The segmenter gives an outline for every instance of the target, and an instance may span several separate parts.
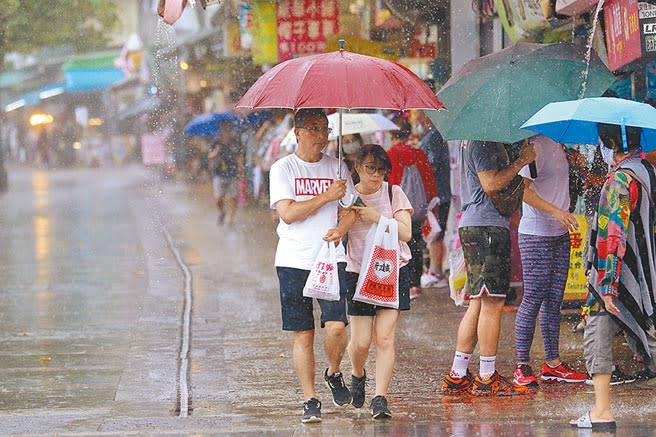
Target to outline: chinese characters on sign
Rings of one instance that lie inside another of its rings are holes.
[[[279,0],[277,4],[277,20],[278,54],[280,62],[302,55],[324,53],[326,49],[326,38],[337,33],[339,29],[339,13],[338,0]]]
[[[642,48],[643,57],[649,55],[653,58],[656,53],[656,5],[643,2],[638,3]]]
[[[586,242],[584,237],[587,232],[587,223],[584,216],[579,214],[575,216],[579,224],[579,229],[570,232],[570,259],[568,275],[565,291],[564,301],[569,301],[584,300],[587,293],[586,286],[585,261],[583,257]]]
[[[637,0],[609,0],[604,6],[604,13],[606,36],[606,43],[608,51],[609,69],[614,71],[641,57],[641,33],[639,23],[639,17],[638,4]]]

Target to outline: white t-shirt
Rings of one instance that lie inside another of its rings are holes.
[[[324,154],[320,162],[312,163],[302,160],[294,153],[275,162],[270,171],[270,207],[275,210],[275,205],[279,200],[289,199],[296,201],[306,201],[326,191],[337,177],[338,171],[338,159]],[[281,219],[277,228],[279,239],[275,259],[275,267],[287,267],[310,270],[314,263],[323,243],[323,237],[329,229],[336,226],[338,215],[338,200],[326,204],[304,220],[288,224]],[[349,170],[343,162],[341,176],[347,180],[347,194],[353,194],[354,190]],[[346,262],[345,251],[341,243],[337,246],[338,262]]]
[[[525,178],[532,179],[531,187],[542,198],[563,210],[568,210],[570,201],[569,192],[569,168],[565,152],[562,145],[544,136],[540,135],[534,139],[536,157],[537,179],[530,178],[530,171],[528,166],[523,167],[519,174]],[[539,210],[523,202],[522,211],[522,217],[518,229],[519,233],[540,236],[559,236],[567,233],[567,229],[550,214]]]

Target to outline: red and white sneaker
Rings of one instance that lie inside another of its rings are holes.
[[[542,368],[541,380],[547,382],[556,382],[579,383],[584,383],[588,377],[586,373],[578,372],[574,370],[564,362],[560,362],[562,363],[556,367],[552,367],[545,363]]]
[[[513,376],[513,380],[514,384],[523,386],[538,387],[538,381],[533,372],[530,366],[526,364],[519,364],[515,370]]]

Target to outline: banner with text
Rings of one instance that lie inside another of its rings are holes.
[[[339,11],[338,0],[278,0],[277,5],[277,22],[278,56],[280,62],[303,55],[323,53],[326,51],[326,38],[339,32]]]

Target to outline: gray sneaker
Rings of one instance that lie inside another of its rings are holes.
[[[351,382],[350,391],[352,398],[352,405],[356,408],[361,408],[364,404],[365,398],[366,372],[362,377],[358,377],[351,375]]]
[[[302,423],[316,423],[321,422],[321,402],[315,398],[311,398],[305,402],[303,406],[303,410]]]
[[[378,395],[373,398],[371,402],[371,414],[374,419],[387,419],[393,417],[388,407],[387,401],[384,396]]]
[[[333,403],[337,406],[345,406],[351,403],[352,399],[351,393],[344,383],[343,376],[341,372],[337,372],[329,376],[328,373],[328,367],[324,373],[324,379],[327,385],[331,390],[333,399]]]

